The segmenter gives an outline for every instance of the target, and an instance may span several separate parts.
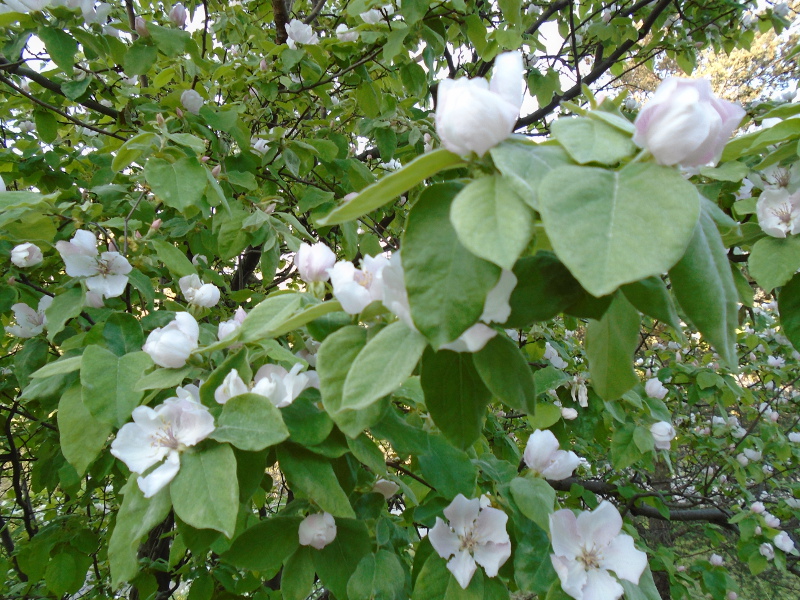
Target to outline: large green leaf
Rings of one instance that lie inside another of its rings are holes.
[[[693,233],[699,212],[699,201],[696,189],[675,170],[651,164],[634,163],[616,172],[590,167],[561,167],[550,172],[540,186],[540,211],[547,234],[557,255],[586,290],[598,297],[610,294],[622,284],[665,273],[681,258]]]
[[[446,350],[435,352],[429,349],[424,353],[421,368],[421,382],[425,397],[425,403],[432,419],[446,437],[457,447],[463,449],[468,448],[480,437],[486,412],[486,406],[491,398],[491,394],[484,384],[475,367],[470,353],[458,353]]]
[[[180,470],[170,485],[170,494],[176,515],[189,525],[198,529],[212,529],[223,533],[226,537],[231,538],[235,529],[239,495],[236,460],[232,449],[226,444],[218,444],[196,451],[183,453],[180,458]]]
[[[423,193],[411,211],[403,242],[403,262],[406,284],[413,321],[435,348],[454,340],[477,321],[483,311],[486,296],[499,279],[500,268],[475,256],[459,242],[449,218],[451,201],[462,187],[453,183],[432,186]]]
[[[521,198],[531,207],[538,210],[538,188],[544,177],[554,168],[567,165],[571,163],[569,156],[565,153],[564,149],[558,145],[538,144],[526,142],[511,138],[494,147],[490,151],[491,156],[497,168],[511,183]]]
[[[347,586],[347,591],[349,598],[356,599],[395,600],[406,598],[407,594],[404,589],[406,581],[405,572],[396,553],[383,550],[370,554],[360,560],[357,568],[349,580]]]
[[[748,264],[749,271],[760,287],[766,291],[770,291],[785,284],[800,268],[800,235],[791,235],[786,238],[765,237],[756,242],[753,246],[749,257]]]
[[[738,304],[738,295],[729,265],[726,251],[712,216],[702,213],[695,232],[683,258],[669,272],[674,293],[687,318],[714,347],[717,352],[730,368],[735,368],[738,362],[735,347]]]
[[[302,295],[294,293],[271,295],[257,305],[253,310],[249,312],[242,325],[242,338],[246,341],[253,341],[275,336],[272,334],[295,314],[302,304]]]
[[[107,442],[112,430],[112,426],[96,418],[87,410],[82,399],[81,387],[76,385],[65,391],[60,400],[57,416],[57,420],[61,445],[61,449],[65,459],[75,468],[79,476],[83,475],[88,467],[97,457]]]
[[[162,240],[152,240],[152,244],[158,258],[168,269],[169,271],[177,277],[181,277],[189,275],[196,274],[196,270],[184,252],[174,245]]]
[[[207,184],[205,170],[199,161],[193,157],[183,157],[173,163],[160,158],[150,158],[146,163],[144,171],[145,179],[158,199],[168,206],[183,212],[192,207],[200,204]]]
[[[663,281],[658,277],[650,277],[643,280],[627,284],[621,288],[628,301],[641,312],[666,323],[679,332],[681,331],[680,321],[673,302]]]
[[[222,412],[217,420],[217,426],[211,436],[215,440],[222,442],[227,442],[240,449],[250,451],[257,451],[277,444],[288,438],[289,432],[281,416],[281,411],[272,404],[266,397],[255,394],[244,394],[231,398],[224,406]]]
[[[549,516],[553,513],[556,496],[555,491],[544,479],[533,477],[518,477],[510,482],[510,491],[515,502],[524,515],[545,531],[549,531]]]
[[[778,298],[778,306],[781,324],[784,333],[796,349],[800,351],[800,274],[797,274],[781,289]]]
[[[617,399],[639,382],[633,368],[633,356],[639,342],[640,316],[623,295],[617,294],[608,310],[599,321],[590,321],[586,334],[586,348],[593,387],[600,397],[606,400]]]
[[[137,485],[137,475],[133,474],[122,489],[123,501],[117,513],[114,527],[109,541],[108,552],[112,580],[112,584],[116,589],[121,583],[131,581],[138,573],[138,551],[141,538],[168,516],[171,507],[169,491],[165,488],[147,500]]]
[[[70,76],[73,73],[74,57],[78,50],[78,45],[74,38],[61,28],[47,27],[39,27],[38,36],[44,43],[51,60]]]
[[[52,342],[56,335],[62,331],[69,320],[76,317],[81,314],[85,303],[85,296],[82,287],[75,287],[55,296],[51,305],[44,311],[47,319],[47,339]]]
[[[306,600],[314,587],[315,577],[315,569],[313,559],[313,554],[317,550],[310,546],[301,546],[292,555],[285,559],[281,579],[281,592],[283,600]]]
[[[114,312],[106,321],[103,331],[103,336],[109,348],[117,355],[121,356],[141,350],[145,340],[140,322],[133,316],[129,314],[120,312]]]
[[[354,517],[355,515],[347,496],[341,486],[334,472],[330,461],[320,456],[310,452],[297,445],[287,443],[279,447],[277,454],[281,469],[286,476],[293,490],[300,492],[316,503],[319,507],[335,516],[344,517]]]
[[[383,329],[367,343],[355,359],[345,379],[340,410],[358,410],[367,408],[379,399],[397,389],[413,372],[427,344],[425,338],[416,331],[411,329],[401,321],[396,321]]]
[[[477,474],[476,467],[465,452],[456,448],[442,437],[437,435],[427,436],[427,447],[418,457],[423,477],[443,496],[448,499],[453,498],[460,493],[470,498],[474,495]]]
[[[587,117],[566,117],[554,121],[551,125],[553,136],[566,150],[574,160],[580,164],[595,163],[610,165],[616,164],[622,159],[634,153],[637,149],[630,136],[603,121]]]
[[[222,559],[239,568],[262,572],[266,574],[276,572],[280,567],[283,561],[293,553],[299,546],[298,528],[302,519],[298,517],[280,516],[273,516],[266,520],[259,522],[242,532],[233,542],[228,550],[222,555]]]
[[[536,406],[536,389],[533,375],[527,361],[518,348],[510,339],[503,335],[497,335],[489,341],[483,349],[473,355],[474,364],[483,382],[494,396],[513,409],[527,413],[532,414]]]
[[[321,550],[314,552],[313,557],[314,563],[322,584],[332,592],[338,600],[361,600],[361,597],[349,597],[348,592],[348,583],[352,575],[356,570],[362,558],[371,552],[372,546],[366,524],[363,520],[336,518],[337,533],[335,539]]]
[[[135,352],[119,357],[101,346],[91,345],[85,349],[81,366],[81,381],[83,388],[83,403],[91,414],[98,420],[120,427],[130,420],[133,409],[140,404],[143,394],[135,386],[144,371],[152,365],[152,359],[144,352]]]
[[[515,191],[510,182],[504,176],[491,176],[480,178],[472,182],[459,192],[452,203],[450,213],[451,221],[461,243],[475,255],[508,270],[512,269],[516,260],[527,246],[533,232],[533,217],[530,209]]]
[[[422,155],[401,169],[380,179],[360,192],[357,196],[346,203],[338,207],[322,219],[318,220],[318,224],[328,226],[342,223],[352,220],[375,210],[388,203],[421,182],[442,170],[456,167],[465,164],[462,158],[442,148]]]

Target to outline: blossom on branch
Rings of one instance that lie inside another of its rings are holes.
[[[623,521],[616,507],[607,501],[602,501],[594,511],[583,511],[577,517],[570,509],[562,509],[550,515],[550,531],[554,553],[551,557],[552,564],[559,577],[563,591],[577,600],[616,600],[623,595],[624,589],[609,571],[613,571],[616,577],[638,584],[639,579],[647,565],[647,555],[634,547],[634,538],[621,532]]]
[[[574,452],[561,450],[557,439],[551,431],[536,429],[529,438],[523,456],[524,462],[532,472],[546,479],[557,480],[562,480],[570,477],[582,460]]]
[[[311,546],[318,550],[320,550],[329,544],[335,539],[337,532],[335,521],[332,515],[326,512],[309,515],[300,523],[298,533],[300,545],[307,546]]]
[[[434,549],[443,558],[448,560],[447,567],[462,588],[466,589],[479,563],[484,569],[488,577],[496,576],[500,567],[510,557],[511,551],[510,539],[506,530],[507,516],[503,511],[489,507],[481,507],[481,502],[479,498],[468,499],[459,493],[449,506],[442,511],[450,523],[446,523],[437,516],[435,525],[429,532],[428,537]]]
[[[42,333],[47,322],[45,314],[46,309],[52,304],[53,298],[49,296],[42,296],[39,301],[38,306],[36,311],[25,303],[17,303],[11,306],[16,321],[15,325],[5,326],[5,331],[12,335],[22,338],[31,338]]]
[[[297,19],[293,19],[284,26],[288,37],[287,44],[290,48],[295,49],[298,43],[311,45],[319,43],[318,37],[310,25],[308,25]]]
[[[201,307],[210,308],[216,305],[220,299],[220,291],[218,287],[210,283],[203,283],[196,273],[179,278],[179,285],[182,292],[188,303]]]
[[[361,269],[357,269],[350,261],[339,261],[327,270],[329,274],[335,298],[341,303],[343,310],[349,314],[358,314],[366,308],[371,302],[383,299],[382,269],[389,264],[389,260],[381,254],[375,257],[365,256],[361,263]]]
[[[192,351],[198,347],[199,327],[193,316],[187,312],[180,312],[175,315],[175,319],[163,328],[157,328],[150,333],[143,347],[143,351],[147,353],[157,365],[169,368],[179,368],[185,365]]]
[[[11,252],[11,262],[18,267],[23,268],[31,267],[41,263],[43,260],[43,255],[40,249],[35,245],[31,243],[24,243],[14,247]]]
[[[138,477],[137,482],[145,497],[150,498],[172,481],[180,467],[179,456],[185,449],[195,445],[210,435],[215,428],[213,417],[193,394],[182,393],[180,397],[170,398],[156,407],[138,406],[132,412],[133,422],[125,424],[119,431],[111,446],[111,454],[124,462],[132,472],[142,474],[157,463],[162,463],[144,477]],[[186,392],[179,387],[179,392]]]
[[[307,283],[321,282],[328,281],[330,277],[329,270],[333,268],[336,262],[336,257],[332,250],[322,242],[311,245],[303,242],[295,255],[294,261],[299,273],[301,279]]]
[[[104,252],[99,254],[97,248],[97,241],[95,235],[89,231],[77,230],[70,242],[62,241],[56,242],[56,247],[64,261],[67,274],[73,277],[84,277],[88,289],[101,294],[108,299],[122,295],[128,282],[128,274],[133,269],[127,259],[118,252]]]

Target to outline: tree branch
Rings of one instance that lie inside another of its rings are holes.
[[[306,24],[310,24],[315,21],[318,16],[321,12],[327,0],[317,0],[311,12],[303,21]]]
[[[275,24],[276,26],[276,43],[279,45],[286,43],[288,39],[288,35],[286,31],[286,26],[289,20],[285,0],[272,0],[272,4]]]

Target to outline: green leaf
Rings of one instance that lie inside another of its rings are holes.
[[[292,441],[304,447],[315,446],[324,442],[334,427],[334,423],[328,413],[318,407],[319,401],[319,396],[316,390],[307,390],[288,406],[282,408],[280,412],[287,427]]]
[[[568,117],[558,119],[551,124],[553,136],[565,149],[574,160],[580,164],[597,163],[608,165],[614,165],[635,152],[637,148],[629,135],[603,121],[586,117]]]
[[[184,452],[180,458],[180,470],[170,485],[170,494],[176,515],[187,524],[198,529],[212,529],[223,533],[226,537],[231,538],[235,529],[239,495],[235,455],[228,444],[218,444],[195,452]]]
[[[553,404],[543,402],[539,402],[532,416],[529,420],[533,429],[546,429],[558,422],[561,418],[561,408]]]
[[[111,425],[93,417],[84,404],[80,386],[75,385],[66,390],[59,401],[57,419],[62,453],[64,457],[75,469],[79,476],[83,476],[87,468],[97,457],[105,446],[112,431]]]
[[[506,323],[506,327],[523,328],[536,321],[547,321],[576,303],[587,294],[564,265],[551,252],[541,251],[534,256],[523,257],[517,261],[513,270],[518,282],[510,297],[511,313]]]
[[[381,129],[377,129],[374,133],[381,159],[383,162],[387,162],[393,158],[397,145],[397,137],[393,128],[383,128]]]
[[[258,451],[277,444],[283,441],[289,437],[289,432],[281,416],[281,411],[272,404],[266,397],[255,394],[244,394],[231,398],[224,406],[222,412],[217,420],[217,426],[210,437],[220,442],[227,442],[240,449],[248,451]]]
[[[466,453],[456,448],[440,436],[431,435],[427,437],[427,451],[420,454],[418,458],[423,477],[429,483],[445,498],[451,499],[460,493],[469,498],[474,496],[477,475],[476,468]]]
[[[267,573],[276,573],[283,562],[297,550],[299,545],[298,528],[302,519],[298,517],[282,516],[273,516],[263,521],[259,522],[242,532],[233,542],[228,550],[222,554],[222,559],[238,568]]]
[[[651,277],[626,285],[621,288],[628,301],[641,312],[668,324],[679,333],[681,330],[680,321],[674,305],[664,282],[658,277]]]
[[[114,312],[106,321],[103,331],[103,336],[108,346],[113,352],[119,356],[139,351],[142,347],[145,341],[141,325],[135,317],[126,313]]]
[[[93,79],[89,76],[85,76],[83,80],[77,80],[66,82],[61,84],[61,90],[68,99],[75,100],[84,94],[91,84]]]
[[[475,256],[460,243],[449,219],[451,201],[461,187],[456,184],[441,184],[425,190],[411,211],[403,241],[402,255],[406,286],[413,320],[419,331],[424,334],[435,348],[454,340],[477,321],[483,311],[486,296],[499,279],[500,271],[498,267]]]
[[[82,312],[85,301],[85,296],[82,288],[76,287],[55,296],[51,305],[45,311],[47,322],[47,339],[52,342],[56,335],[62,331],[69,320],[78,316]]]
[[[157,369],[141,377],[135,385],[135,389],[140,391],[157,389],[158,390],[165,389],[181,385],[184,381],[192,372],[193,368],[188,366],[180,369],[165,368]]]
[[[692,235],[699,213],[699,201],[696,189],[675,170],[651,164],[635,163],[615,172],[585,167],[560,167],[546,176],[540,188],[540,211],[547,234],[559,258],[588,292],[597,297],[609,294],[622,284],[661,274],[670,268],[681,258]]]
[[[196,157],[183,157],[173,163],[160,158],[151,158],[146,161],[144,172],[145,178],[156,197],[170,207],[184,212],[191,207],[200,205],[207,185],[205,170]]]
[[[397,197],[428,178],[443,170],[460,166],[464,164],[463,159],[444,149],[439,149],[420,156],[401,169],[383,177],[375,183],[362,190],[359,195],[335,209],[325,217],[317,221],[318,225],[327,226],[339,224],[352,220],[375,210],[392,201]]]
[[[521,0],[499,0],[498,4],[505,20],[511,25],[516,27],[522,24],[521,4]]]
[[[765,237],[759,240],[753,245],[748,262],[749,271],[760,287],[766,291],[770,291],[785,284],[800,268],[800,235],[791,235],[786,238]]]
[[[320,389],[324,408],[331,418],[342,431],[351,438],[358,436],[365,429],[377,421],[385,406],[378,402],[366,409],[357,411],[344,409],[342,405],[343,391],[346,378],[357,356],[367,342],[367,331],[363,328],[355,326],[348,326],[334,332],[326,337],[317,353],[317,369],[320,379]]]
[[[375,337],[370,340],[356,358],[346,377],[342,394],[341,410],[358,410],[367,408],[375,402],[398,388],[413,372],[427,344],[426,339],[399,320],[381,330]]]
[[[466,590],[462,589],[460,585],[446,567],[447,562],[433,551],[426,560],[416,580],[411,600],[484,600],[484,583],[483,570],[478,568],[472,578]]]
[[[335,539],[321,550],[313,552],[313,558],[317,573],[324,587],[328,588],[338,600],[363,600],[359,597],[349,598],[347,591],[348,583],[363,557],[370,553],[372,546],[366,524],[360,520],[336,518],[337,532]]]
[[[120,492],[123,496],[123,501],[117,513],[115,524],[109,541],[108,552],[113,587],[116,588],[122,583],[131,581],[138,573],[138,552],[140,539],[167,517],[171,508],[169,492],[165,487],[151,498],[145,499],[137,483],[137,475],[133,474]]]
[[[67,358],[62,358],[47,364],[31,374],[30,378],[34,379],[39,378],[44,378],[61,374],[70,373],[80,369],[82,360],[82,356],[74,356]]]
[[[70,592],[76,592],[83,582],[83,578],[85,574],[78,574],[75,560],[71,554],[63,552],[56,555],[50,560],[45,573],[45,581],[47,588],[57,596],[61,597]]]
[[[128,76],[143,75],[147,73],[155,63],[158,55],[157,47],[146,44],[141,38],[131,45],[124,57],[123,64],[124,71]]]
[[[351,599],[399,600],[408,596],[404,593],[405,583],[405,572],[399,559],[395,553],[384,550],[367,555],[360,561],[356,570],[350,578],[347,585],[347,594]]]
[[[81,381],[83,388],[83,401],[88,411],[98,420],[120,427],[130,420],[133,409],[140,404],[143,393],[134,388],[143,372],[153,364],[151,359],[145,352],[136,352],[119,357],[101,346],[91,345],[84,352],[81,367]]]
[[[247,342],[275,337],[274,333],[292,317],[302,303],[302,295],[294,293],[271,295],[255,307],[246,317],[241,328],[243,341]]]
[[[69,75],[73,74],[74,56],[78,51],[78,45],[74,38],[62,29],[44,26],[39,28],[38,36],[44,43],[48,53],[53,62]]]
[[[205,150],[206,144],[203,140],[191,134],[185,133],[167,133],[166,137],[177,144],[189,148],[198,154],[202,154]],[[247,173],[252,177],[252,174]]]
[[[513,499],[523,514],[545,531],[549,531],[549,516],[553,513],[556,494],[554,489],[543,479],[530,477],[517,477],[511,481],[510,488]]]
[[[451,205],[450,218],[461,244],[477,256],[508,270],[512,269],[516,260],[527,246],[533,232],[533,218],[529,208],[516,193],[509,180],[502,176],[490,176],[474,180],[457,194]]]
[[[181,29],[162,27],[151,22],[147,24],[147,29],[150,35],[155,42],[159,50],[169,57],[173,57],[186,51],[187,45],[191,38],[190,33]]]
[[[151,243],[160,261],[177,277],[182,277],[187,275],[196,274],[196,269],[184,253],[173,244],[160,240],[153,240]]]
[[[701,216],[692,239],[683,257],[669,272],[674,293],[687,318],[713,346],[730,368],[735,368],[738,362],[735,347],[738,305],[738,296],[729,265],[726,251],[712,218],[704,212]]]
[[[50,144],[58,138],[58,133],[59,123],[54,114],[48,111],[39,110],[34,112],[34,120],[36,124],[36,131],[43,142]]]
[[[640,315],[622,295],[618,294],[600,321],[590,320],[586,334],[586,347],[593,388],[603,400],[612,400],[620,397],[639,382],[633,367],[633,356],[639,342]]]
[[[281,469],[286,476],[295,492],[300,492],[312,500],[323,510],[339,517],[356,517],[352,507],[334,472],[330,461],[306,450],[299,446],[287,443],[279,447],[277,454]]]
[[[511,184],[519,196],[533,209],[538,209],[538,188],[544,177],[554,168],[567,165],[572,163],[563,148],[557,145],[539,144],[524,142],[511,138],[490,149],[491,156],[497,168]]]
[[[286,600],[306,600],[313,589],[315,578],[315,571],[313,557],[315,550],[309,546],[301,546],[294,553],[285,560],[280,582],[282,598]]]
[[[341,306],[339,302],[335,300],[330,300],[322,303],[316,304],[293,315],[280,323],[274,324],[270,323],[269,337],[278,337],[304,326],[310,322],[331,313],[341,312]]]
[[[120,172],[140,157],[144,152],[148,151],[153,147],[158,138],[153,132],[144,132],[127,140],[116,152],[111,164],[112,171]]]
[[[800,350],[800,274],[797,274],[781,289],[778,298],[778,311],[783,332],[797,350]]]
[[[458,353],[445,350],[437,352],[428,349],[423,356],[421,368],[421,382],[425,397],[425,402],[432,419],[446,437],[458,448],[467,449],[481,436],[487,405],[492,396],[482,381],[475,367],[470,353]]]
[[[624,469],[630,466],[640,459],[642,455],[634,439],[635,425],[627,425],[617,430],[613,435],[610,448],[612,461],[615,468],[619,470]]]
[[[625,592],[624,596],[626,600],[661,600],[662,597],[655,584],[652,573],[649,566],[647,566],[641,576],[638,585],[624,579],[619,579],[619,582],[622,586]]]
[[[536,389],[533,375],[527,361],[518,348],[510,339],[503,335],[495,335],[483,349],[473,355],[474,364],[483,382],[493,395],[511,408],[526,413],[533,413],[536,406]]]

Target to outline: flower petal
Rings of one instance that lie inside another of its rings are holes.
[[[482,509],[475,522],[473,533],[473,538],[480,543],[489,543],[504,544],[509,542],[509,536],[506,530],[506,526],[508,519],[507,514],[500,510],[490,507]]]
[[[563,509],[550,514],[550,531],[553,549],[556,555],[565,557],[569,559],[573,559],[582,553],[582,541],[578,530],[576,516],[568,509]]]
[[[434,549],[440,557],[447,559],[458,552],[460,545],[458,537],[442,519],[437,516],[435,525],[428,533],[428,537]]]
[[[127,423],[119,431],[111,444],[110,451],[112,455],[124,462],[131,471],[137,473],[142,473],[155,464],[162,460],[168,454],[169,449],[154,443],[148,429],[136,423]]]
[[[467,532],[472,532],[475,521],[478,517],[480,510],[480,502],[478,498],[468,499],[459,493],[451,503],[443,512],[450,522],[450,527],[454,530],[457,535],[462,536]]]
[[[633,538],[626,534],[620,534],[610,542],[602,552],[601,567],[614,571],[618,577],[638,584],[640,577],[647,565],[647,554],[635,548]]]
[[[511,552],[511,546],[510,541],[503,543],[487,543],[478,545],[473,548],[473,552],[474,560],[484,568],[487,576],[492,577],[496,576],[500,568],[510,556]]]
[[[616,600],[623,595],[624,590],[617,580],[612,577],[607,571],[600,569],[592,569],[587,572],[587,580],[583,590],[583,600]]]
[[[455,555],[448,563],[447,567],[453,575],[463,590],[467,588],[477,568],[476,562],[468,552],[464,550],[460,550]]]
[[[583,566],[579,561],[561,556],[551,555],[551,562],[560,580],[562,589],[568,594],[577,600],[584,600],[583,589],[587,579],[587,573]]]
[[[122,295],[128,282],[128,277],[125,275],[96,275],[86,280],[87,288],[91,291],[99,293],[108,298],[114,298]]]
[[[607,501],[602,501],[594,511],[584,511],[577,518],[577,527],[580,535],[585,544],[601,548],[607,545],[620,533],[622,526],[622,518],[614,505]]]
[[[180,467],[179,458],[179,453],[173,449],[168,455],[166,461],[151,472],[147,476],[138,478],[137,482],[146,499],[153,496],[172,481],[178,472]]]

